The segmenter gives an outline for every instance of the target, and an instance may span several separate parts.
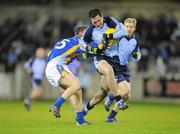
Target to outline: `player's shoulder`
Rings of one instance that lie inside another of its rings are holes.
[[[114,17],[110,16],[105,16],[104,19],[104,21],[113,21],[115,19],[116,20]]]
[[[95,27],[95,26],[92,25],[88,27],[85,31],[83,36],[83,40],[88,43],[93,39],[91,39],[93,31]]]
[[[66,43],[67,44],[75,40],[76,40],[77,37],[75,36],[73,37],[71,37],[63,39],[57,40],[55,44],[56,45],[62,44]],[[65,43],[63,43],[63,42],[64,42]]]
[[[90,34],[94,31],[92,30],[96,27],[93,25],[89,25],[91,26],[87,27],[86,31],[85,29],[85,34]]]
[[[140,42],[140,41],[139,37],[135,32],[133,36],[134,39],[137,43],[138,45]]]
[[[108,27],[112,28],[116,28],[116,27],[119,22],[113,17],[108,16],[104,17],[104,21],[107,25]]]

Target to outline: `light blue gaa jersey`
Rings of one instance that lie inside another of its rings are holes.
[[[81,41],[80,36],[77,35],[75,36],[74,37],[60,40],[55,44],[53,48],[48,55],[47,62],[52,61],[52,60],[58,64],[68,64],[72,61],[77,57],[79,56],[82,50],[83,49],[81,43],[82,43],[82,39]],[[99,46],[95,43],[92,42],[90,43],[97,47]]]
[[[137,40],[134,35],[130,38],[129,38],[126,36],[121,38],[121,41],[120,39],[118,47],[119,53],[119,57],[121,66],[122,65],[127,65],[130,59],[131,60],[138,62],[140,60],[141,56],[139,48],[139,45]],[[135,58],[131,55],[135,52],[138,52],[138,54],[137,58]]]
[[[126,29],[123,24],[118,22],[115,18],[111,17],[104,17],[104,23],[102,27],[101,29],[100,27],[100,29],[94,26],[91,26],[87,28],[84,34],[83,40],[85,45],[89,44],[92,40],[93,41],[98,44],[101,43],[103,35],[103,33],[105,33],[108,28],[115,28],[116,30],[117,31],[113,34],[113,38],[116,39],[118,39],[122,37],[123,36],[127,35],[127,33]],[[117,56],[118,56],[118,46],[116,42],[115,44],[114,44],[104,52],[102,54],[110,57]]]
[[[42,79],[44,74],[44,72],[46,65],[46,61],[47,60],[43,59],[37,57],[34,57],[30,58],[26,63],[25,61],[24,68],[27,70],[31,70],[32,72],[32,78],[37,79]]]

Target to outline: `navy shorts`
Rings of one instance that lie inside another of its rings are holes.
[[[37,79],[31,78],[31,84],[32,88],[34,88],[38,86],[42,86],[42,80],[41,79]]]
[[[102,55],[95,57],[95,62],[97,62],[103,60],[107,61],[112,67],[114,71],[115,76],[115,80],[116,79],[118,83],[125,80],[128,82],[130,82],[130,73],[129,69],[127,65],[120,65],[119,58],[118,56],[115,56],[111,58],[112,57],[103,56],[105,55]]]

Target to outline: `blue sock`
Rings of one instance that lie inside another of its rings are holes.
[[[83,111],[79,112],[77,112],[76,115],[76,121],[81,124],[82,123],[86,120],[84,120]]]
[[[113,97],[112,93],[109,92],[108,95],[109,98],[112,102],[114,99],[114,95]]]
[[[118,113],[116,112],[113,110],[112,110],[109,115],[108,118],[115,118],[116,115]]]
[[[65,101],[65,100],[61,95],[56,101],[54,104],[54,106],[55,106],[59,109],[61,106]]]

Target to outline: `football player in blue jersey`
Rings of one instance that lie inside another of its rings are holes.
[[[85,29],[85,27],[78,27],[75,31],[76,36],[67,39],[63,39],[59,41],[55,44],[53,48],[48,55],[47,64],[45,73],[47,78],[51,85],[56,87],[59,86],[63,88],[64,90],[63,94],[58,98],[54,104],[50,106],[50,112],[52,112],[55,116],[55,117],[59,118],[61,117],[60,113],[60,109],[63,103],[69,98],[70,98],[72,104],[75,110],[76,114],[76,121],[77,125],[88,125],[89,123],[84,119],[82,109],[83,111],[82,94],[80,82],[77,77],[73,74],[67,66],[74,59],[78,56],[79,56],[82,50],[80,48],[80,38],[82,35]]]
[[[128,35],[123,37],[119,42],[119,54],[120,64],[122,67],[120,71],[121,71],[121,79],[118,84],[121,89],[122,93],[124,90],[125,92],[128,91],[128,93],[123,96],[124,100],[126,101],[129,99],[130,95],[130,89],[131,91],[130,84],[130,73],[127,65],[130,59],[131,60],[137,62],[140,60],[141,56],[139,48],[138,40],[136,38],[134,34],[136,28],[136,24],[137,22],[135,18],[127,18],[124,22],[124,24],[127,30],[128,34]],[[114,122],[118,121],[115,117],[117,114],[119,110],[118,106],[116,104],[114,107],[107,118],[106,117],[106,122]],[[108,112],[110,107],[114,99],[114,97],[110,92],[106,98],[105,104],[105,108]]]
[[[55,116],[55,117],[59,118],[61,117],[60,113],[60,109],[63,103],[69,98],[75,110],[76,114],[76,121],[77,125],[86,125],[90,124],[88,122],[84,120],[83,113],[82,93],[79,79],[71,72],[67,65],[71,62],[77,57],[81,54],[82,50],[86,50],[83,45],[81,38],[85,29],[86,28],[81,26],[76,28],[75,32],[76,36],[69,38],[60,40],[54,45],[53,49],[49,52],[47,60],[47,64],[45,72],[48,80],[51,85],[56,87],[59,86],[63,88],[65,90],[62,95],[58,98],[54,104],[50,106],[50,112],[52,112]],[[90,52],[91,54],[95,54],[97,49],[93,49],[96,47],[89,47],[91,51]],[[99,47],[97,46],[102,46],[101,44],[97,44],[93,42],[89,43],[93,46]]]
[[[31,85],[31,93],[26,97],[24,101],[24,105],[27,111],[30,111],[32,105],[32,101],[35,100],[42,95],[43,91],[42,84],[42,80],[44,76],[44,72],[46,65],[46,52],[44,48],[37,48],[35,54],[35,56],[32,56],[29,60],[25,62],[24,66],[25,70],[29,73],[31,78],[30,77]]]
[[[111,17],[104,17],[99,9],[91,9],[89,12],[89,16],[91,20],[92,26],[88,27],[84,34],[83,38],[84,44],[88,44],[92,41],[99,44],[99,43],[106,44],[108,43],[106,42],[110,42],[112,43],[110,47],[109,47],[104,51],[95,57],[94,61],[96,69],[101,75],[101,90],[97,93],[95,94],[94,98],[87,103],[84,110],[84,114],[85,114],[97,104],[104,98],[105,98],[107,94],[110,90],[115,97],[115,102],[116,100],[119,109],[124,110],[128,107],[126,103],[123,99],[123,96],[127,94],[129,90],[125,91],[122,91],[117,83],[121,80],[121,76],[120,72],[121,68],[119,60],[118,44],[118,40],[123,37],[127,35],[127,33],[126,29],[123,24],[118,22],[115,18]],[[110,30],[112,32],[108,32],[109,29],[114,29],[114,31]]]
[[[129,70],[127,66],[129,59],[131,59],[134,61],[139,61],[141,57],[141,55],[139,51],[139,46],[136,38],[135,37],[134,32],[136,28],[136,20],[133,18],[129,18],[125,20],[125,23],[124,23],[127,30],[128,35],[123,37],[119,39],[118,44],[118,49],[119,63],[110,64],[113,66],[114,71],[116,75],[115,76],[117,80],[118,84],[119,90],[123,96],[122,96],[124,101],[127,101],[130,95],[130,74]],[[85,112],[86,114],[89,109],[88,110],[88,106],[89,105],[91,109],[97,104],[103,100],[106,95],[106,93],[102,92],[102,90],[95,94],[95,96],[88,102],[90,103],[85,106]],[[115,106],[106,119],[106,122],[116,122],[117,120],[115,117],[118,111],[119,111],[119,107],[117,103],[116,102]],[[105,103],[105,108],[108,112],[110,107],[112,103],[115,98],[111,93],[109,93]]]

